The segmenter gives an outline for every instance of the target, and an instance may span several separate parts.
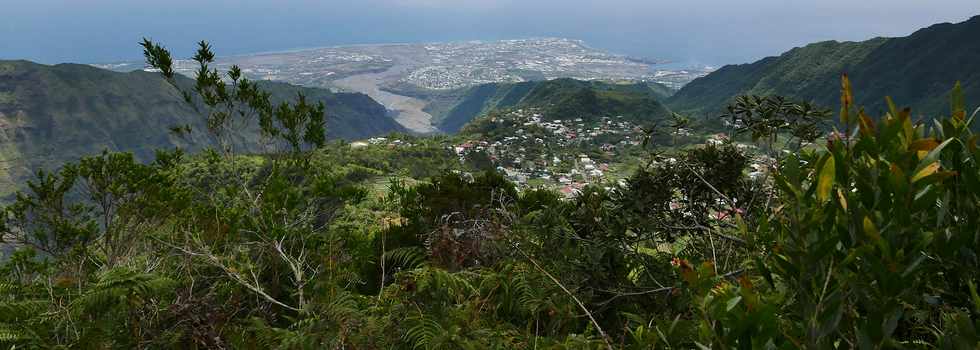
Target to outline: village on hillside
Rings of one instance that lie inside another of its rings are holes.
[[[641,146],[644,134],[640,127],[620,116],[588,121],[581,118],[567,119],[549,119],[542,115],[542,111],[533,108],[514,110],[487,120],[491,128],[500,126],[508,132],[492,135],[486,134],[479,138],[464,141],[454,146],[453,150],[462,162],[474,157],[488,157],[499,171],[520,187],[544,187],[555,188],[567,196],[573,196],[587,185],[608,183],[612,178],[607,176],[619,157],[627,155],[631,149],[635,150]]]
[[[555,190],[572,199],[590,184],[607,188],[626,185],[624,178],[651,154],[644,146],[644,140],[648,136],[642,127],[622,116],[604,117],[588,120],[582,118],[564,119],[550,119],[538,108],[524,108],[484,117],[482,131],[455,137],[445,146],[461,163],[482,164],[482,168],[496,170],[521,189],[544,188]],[[671,138],[684,140],[685,145],[720,145],[730,142],[728,134],[720,133],[703,136],[696,135],[688,128],[670,130]],[[752,155],[749,177],[753,179],[763,176],[772,164],[772,158],[759,153],[757,147],[749,143],[733,142],[735,146]],[[394,148],[414,146],[411,142],[397,138],[377,137],[351,143],[352,148],[375,146]],[[673,157],[650,160],[649,165],[669,165],[677,161]]]

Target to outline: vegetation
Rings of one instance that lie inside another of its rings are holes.
[[[479,85],[469,88],[447,91],[432,91],[400,85],[391,88],[399,93],[418,97],[431,101],[425,110],[432,114],[439,129],[449,133],[459,132],[465,125],[477,117],[496,110],[523,108],[545,108],[545,114],[571,118],[597,118],[601,116],[625,115],[638,120],[644,119],[652,121],[669,115],[669,111],[661,104],[672,92],[669,87],[656,83],[615,83],[595,81],[583,81],[565,78],[552,80],[515,83],[492,83]]]
[[[304,136],[302,147],[273,148],[267,153],[249,156],[234,149],[205,150],[194,155],[160,150],[152,163],[140,163],[130,154],[106,152],[67,165],[56,172],[40,172],[2,213],[0,239],[14,249],[0,265],[0,345],[11,348],[100,348],[461,349],[840,348],[973,349],[980,345],[980,295],[977,291],[980,184],[979,152],[960,86],[951,93],[952,114],[929,125],[913,122],[911,110],[890,106],[881,118],[873,118],[857,107],[846,76],[841,87],[840,131],[826,137],[826,144],[801,147],[775,159],[767,176],[751,177],[746,173],[754,158],[732,143],[711,144],[654,155],[621,186],[589,186],[571,201],[545,189],[520,191],[495,171],[472,174],[448,154],[442,139],[406,139],[405,148],[370,145],[357,149]],[[764,142],[788,135],[813,142],[824,112],[777,98],[744,98],[731,109],[735,132],[749,132]],[[299,95],[265,131],[289,144],[294,130],[323,134],[322,126]],[[249,99],[224,98],[214,82],[187,95],[189,101],[213,93],[233,110],[266,108],[262,89],[249,87]],[[148,61],[166,74],[167,51],[148,41]],[[372,193],[370,186],[378,177],[397,172],[424,180],[389,179],[386,191]],[[681,128],[687,122],[678,116],[673,126]],[[211,134],[225,126],[212,122]]]
[[[961,81],[968,101],[980,101],[980,53],[980,45],[976,40],[965,40],[980,35],[980,15],[965,22],[956,24],[941,24],[920,30],[907,37],[893,38],[877,38],[862,42],[820,42],[791,50],[777,57],[769,57],[750,64],[726,66],[685,86],[666,102],[673,109],[680,112],[696,112],[712,114],[723,111],[734,97],[747,94],[760,95],[780,95],[795,99],[812,101],[821,106],[832,106],[838,103],[835,86],[836,77],[842,72],[847,72],[855,81],[855,88],[865,93],[855,102],[875,113],[887,113],[889,108],[879,97],[889,95],[914,107],[919,116],[933,116],[948,112],[948,89],[955,81]]]
[[[0,114],[5,122],[0,159],[4,164],[0,174],[0,197],[10,199],[16,190],[26,189],[23,185],[36,169],[55,169],[66,162],[100,152],[104,149],[132,153],[140,161],[153,161],[155,150],[180,148],[197,151],[208,145],[217,145],[217,141],[204,132],[181,137],[162,131],[174,126],[191,126],[202,131],[207,128],[193,107],[182,102],[182,97],[157,74],[140,71],[125,73],[112,72],[85,65],[67,64],[48,66],[22,61],[0,61]],[[385,108],[362,94],[336,93],[321,89],[305,88],[280,83],[258,82],[259,87],[271,94],[275,104],[294,98],[301,91],[310,103],[323,102],[326,108],[326,124],[330,125],[328,135],[330,139],[356,139],[405,131],[399,124],[387,116]],[[252,125],[243,133],[237,134],[239,149],[261,151],[258,125]],[[191,88],[195,83],[186,77],[178,76],[174,80],[182,87]]]

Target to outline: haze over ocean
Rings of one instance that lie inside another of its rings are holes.
[[[624,0],[587,1],[581,0],[384,0],[340,1],[285,0],[269,1],[247,0],[222,0],[206,1],[176,0],[160,3],[119,0],[41,0],[25,1],[3,0],[0,30],[0,59],[25,59],[46,63],[75,62],[88,63],[140,59],[141,53],[136,43],[144,35],[166,44],[180,57],[188,56],[196,40],[209,39],[222,55],[321,46],[368,43],[480,40],[553,36],[585,40],[589,45],[623,54],[666,59],[684,63],[714,65],[747,62],[811,42],[823,40],[861,40],[876,36],[901,36],[936,22],[959,22],[980,13],[980,0],[945,0],[929,2],[927,7],[916,1],[865,0],[860,2],[845,0],[802,1],[798,0],[701,0],[679,1]]]

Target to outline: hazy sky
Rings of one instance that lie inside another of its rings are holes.
[[[357,43],[411,42],[556,36],[583,39],[593,46],[625,54],[704,64],[743,63],[782,52],[796,46],[819,40],[861,40],[876,36],[904,36],[919,28],[940,22],[959,22],[980,13],[980,0],[605,0],[601,1],[567,0],[172,0],[149,2],[141,0],[0,0],[0,59],[27,59],[47,63],[70,62],[106,62],[142,58],[137,41],[146,35],[173,49],[178,57],[188,57],[195,41],[206,39],[213,43],[219,55]]]

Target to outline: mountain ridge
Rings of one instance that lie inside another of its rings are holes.
[[[75,63],[45,65],[23,60],[0,60],[0,189],[6,194],[37,169],[55,167],[66,161],[107,149],[113,151],[130,151],[140,160],[151,160],[155,149],[180,147],[192,150],[214,144],[214,140],[200,133],[193,133],[184,138],[171,135],[169,127],[189,124],[197,130],[204,130],[202,117],[183,101],[179,93],[157,73],[138,71],[123,73]],[[260,86],[272,93],[275,101],[292,99],[301,91],[312,101],[323,101],[326,105],[328,137],[332,139],[349,138],[363,138],[406,130],[387,116],[385,108],[365,95],[357,93],[335,93],[328,90],[294,86],[283,83],[260,82]],[[258,139],[258,133],[250,133],[243,138],[247,144]],[[180,78],[180,84],[190,84],[190,79]]]
[[[849,75],[856,93],[856,104],[867,107],[872,113],[885,110],[884,96],[891,96],[899,103],[911,106],[919,113],[934,114],[946,112],[948,92],[958,80],[967,92],[967,100],[976,100],[980,91],[980,43],[970,38],[980,37],[980,15],[963,22],[937,24],[919,30],[905,37],[886,38],[878,37],[863,41],[822,41],[791,49],[778,56],[770,56],[751,63],[725,66],[714,72],[691,82],[666,101],[674,110],[692,113],[719,113],[733,97],[744,94],[777,95],[812,101],[824,106],[834,106],[838,101],[839,77],[843,72]]]
[[[667,95],[669,88],[656,83],[617,84],[597,81],[585,81],[568,78],[550,80],[514,83],[490,83],[468,88],[449,102],[449,107],[434,107],[443,110],[436,123],[440,130],[451,133],[458,132],[469,122],[482,115],[497,109],[506,109],[518,107],[533,107],[550,109],[548,115],[567,115],[566,117],[588,117],[603,114],[637,114],[636,118],[649,117],[659,118],[671,113],[661,102]]]

